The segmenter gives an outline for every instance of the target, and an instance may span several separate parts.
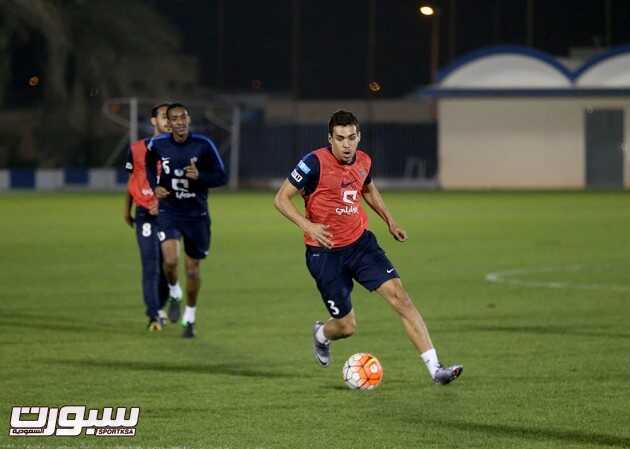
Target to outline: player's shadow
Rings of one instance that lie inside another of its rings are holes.
[[[80,325],[82,324],[61,323],[45,322],[13,321],[5,319],[0,319],[0,325],[8,327],[24,328],[35,329],[41,331],[77,332],[88,332],[93,330],[90,326]]]
[[[527,334],[544,335],[559,335],[563,336],[568,335],[573,336],[592,337],[617,338],[630,339],[630,333],[624,332],[608,332],[601,330],[590,330],[582,326],[540,325],[462,325],[457,328],[458,331],[465,331],[501,332]]]
[[[350,389],[350,388],[342,383],[342,384],[335,383],[335,384],[327,383],[319,388],[323,390],[328,390],[348,392],[356,392],[357,390]],[[388,388],[389,387],[395,386],[395,388],[402,388],[406,382],[391,379],[387,381]],[[358,391],[368,394],[378,394],[379,388],[375,390],[362,390]]]
[[[303,377],[284,372],[265,370],[256,370],[243,367],[248,363],[243,362],[239,364],[235,363],[205,364],[177,363],[142,361],[106,360],[71,360],[49,359],[44,361],[49,364],[53,364],[86,368],[106,369],[138,371],[154,371],[162,373],[166,372],[179,373],[192,373],[208,375],[222,375],[257,378],[284,378]]]
[[[94,333],[104,333],[111,334],[113,330],[118,334],[134,335],[138,333],[126,326],[120,325],[112,326],[112,323],[96,322],[88,322],[66,317],[54,316],[47,314],[40,314],[17,312],[12,312],[6,315],[0,314],[0,326],[32,329],[38,331],[47,331],[77,333],[85,334]]]
[[[630,447],[630,438],[626,437],[592,432],[587,432],[575,430],[566,430],[544,429],[519,425],[485,424],[481,423],[454,421],[433,421],[429,424],[469,432],[481,433],[491,437],[517,438],[547,442],[551,440],[573,445],[593,445],[626,448]],[[426,420],[422,420],[423,425],[427,424]]]
[[[323,389],[329,390],[344,391],[352,391],[351,389],[344,385],[340,385],[334,384],[336,385],[328,384],[321,387]]]
[[[29,314],[28,319],[15,320],[13,316],[11,319],[4,318],[0,318],[0,325],[4,327],[11,327],[32,329],[36,331],[46,331],[61,332],[86,334],[95,333],[105,333],[110,334],[113,330],[112,326],[95,323],[75,322],[68,320],[59,321],[56,319],[39,319]],[[118,334],[134,335],[137,334],[133,329],[118,327],[114,330]]]

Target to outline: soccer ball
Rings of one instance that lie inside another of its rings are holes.
[[[342,372],[344,381],[349,388],[354,389],[368,390],[376,388],[381,383],[383,376],[383,369],[378,359],[369,353],[358,353],[351,356],[344,364]]]

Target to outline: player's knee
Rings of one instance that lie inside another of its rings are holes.
[[[356,319],[353,317],[349,317],[346,319],[344,319],[339,322],[340,326],[339,325],[339,330],[342,338],[346,338],[350,337],[355,333],[356,327]]]
[[[340,338],[346,338],[350,337],[354,334],[355,330],[355,327],[350,325],[343,325],[340,329]]]
[[[177,270],[178,262],[177,257],[164,257],[163,263],[165,271],[170,271]]]
[[[163,263],[164,265],[165,270],[170,271],[177,269],[177,260],[175,259],[167,259],[165,258]]]
[[[389,301],[396,310],[403,311],[415,307],[408,293],[401,287],[396,287],[390,292],[389,297]]]
[[[189,281],[198,281],[200,278],[200,271],[197,269],[187,269],[186,272],[186,276]]]

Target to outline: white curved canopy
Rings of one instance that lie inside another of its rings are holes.
[[[572,86],[570,78],[556,67],[536,57],[513,53],[503,53],[501,54],[492,54],[467,62],[449,73],[441,80],[440,87],[449,88],[513,89],[518,88],[568,88]]]
[[[596,63],[587,63],[581,70],[575,82],[576,87],[601,88],[626,88],[630,87],[630,52],[622,52],[611,56],[599,59]]]
[[[574,70],[569,69],[553,56],[538,50],[520,46],[502,46],[480,49],[458,58],[455,62],[440,71],[438,84],[433,88],[435,92],[473,92],[528,92],[546,94],[571,95],[572,90],[578,95],[587,91],[598,90],[612,95],[621,90],[630,90],[630,45],[610,49],[597,55]]]

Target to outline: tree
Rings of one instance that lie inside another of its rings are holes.
[[[190,64],[182,64],[182,56],[178,53],[181,40],[178,31],[164,18],[147,4],[136,0],[0,0],[0,11],[6,18],[0,33],[0,56],[12,34],[18,27],[43,36],[46,43],[46,60],[42,83],[44,94],[42,109],[44,133],[48,131],[59,134],[60,130],[71,131],[81,141],[103,134],[105,128],[100,117],[100,109],[106,97],[131,94],[125,90],[131,81],[138,78],[137,67],[148,67],[147,73],[143,75],[148,80],[160,75],[159,68],[187,67],[181,70],[190,70]],[[0,66],[0,81],[6,85],[8,66]],[[161,95],[165,92],[151,92],[155,95]],[[128,61],[135,61],[132,66]]]

